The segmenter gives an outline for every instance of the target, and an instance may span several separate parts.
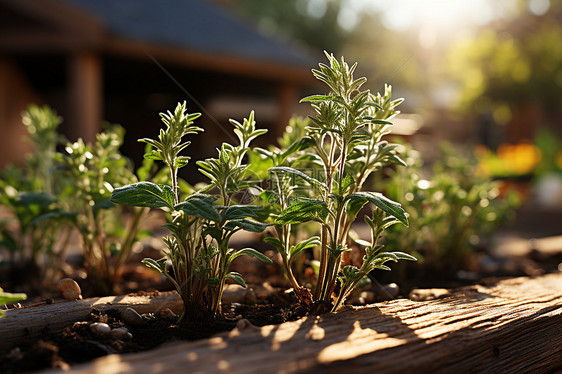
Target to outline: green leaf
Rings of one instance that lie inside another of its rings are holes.
[[[327,95],[311,95],[300,100],[300,103],[308,102],[327,101],[332,100],[335,98],[333,96]]]
[[[302,251],[303,250],[308,248],[312,248],[321,244],[320,237],[316,236],[313,236],[291,247],[289,251],[289,257],[292,258]]]
[[[70,212],[59,210],[54,210],[54,211],[47,213],[41,215],[30,222],[32,225],[42,221],[49,220],[57,220],[62,221],[66,220],[75,221],[78,216],[78,212]]]
[[[266,237],[262,239],[262,240],[267,243],[270,244],[276,248],[279,252],[283,252],[284,251],[284,247],[280,240],[274,237]]]
[[[231,261],[238,257],[242,255],[247,255],[247,256],[256,258],[262,262],[268,264],[272,264],[273,262],[270,258],[254,249],[250,248],[245,248],[235,252],[231,257],[230,260]]]
[[[211,285],[212,286],[218,286],[220,284],[220,280],[217,278],[208,278],[207,280],[207,284]]]
[[[124,204],[132,206],[158,208],[167,207],[173,210],[175,195],[170,186],[164,185],[160,185],[150,182],[140,182],[137,183],[117,188],[113,191],[110,201],[113,203]]]
[[[313,177],[310,176],[296,169],[289,167],[278,166],[278,167],[269,168],[270,172],[279,172],[286,173],[297,176],[303,179],[312,185],[321,188],[324,192],[328,189],[325,183],[322,182]]]
[[[395,251],[396,252],[392,252],[397,258],[399,260],[403,260],[415,261],[419,260],[415,257],[407,253]]]
[[[259,216],[258,213],[263,207],[252,205],[232,205],[227,208],[223,214],[225,220],[230,220],[241,219],[250,217],[252,218],[256,218]]]
[[[345,201],[351,202],[355,205],[357,205],[362,201],[367,201],[372,203],[383,211],[387,214],[394,217],[399,221],[406,226],[408,226],[408,222],[405,211],[400,204],[390,199],[379,193],[369,192],[359,192],[352,194],[348,195],[345,199]]]
[[[294,153],[311,147],[314,146],[315,143],[313,139],[309,137],[305,136],[292,144],[283,152],[281,156],[284,161],[288,156],[289,156]]]
[[[14,206],[23,206],[27,207],[31,205],[37,205],[38,207],[45,208],[52,204],[56,202],[56,198],[49,194],[45,193],[24,192],[19,194],[14,202]]]
[[[357,215],[362,208],[366,205],[368,201],[363,199],[358,199],[350,198],[346,206],[346,213],[354,220]]]
[[[1,287],[0,290],[0,305],[9,304],[24,300],[27,298],[27,295],[23,293],[12,293],[4,292]]]
[[[178,156],[175,160],[175,167],[177,168],[181,168],[187,165],[189,161],[190,157],[186,156]]]
[[[217,222],[221,221],[221,216],[212,203],[216,200],[213,196],[199,194],[195,194],[190,196],[183,202],[176,205],[175,209],[184,211],[186,214]]]
[[[154,269],[163,274],[167,273],[166,272],[166,263],[167,259],[165,257],[159,260],[155,260],[151,258],[144,258],[141,262],[146,266],[150,268]]]
[[[363,117],[364,120],[367,120],[373,124],[392,125],[394,124],[392,122],[387,120],[377,119],[373,117],[367,116]]]
[[[366,102],[366,105],[375,107],[376,108],[378,109],[376,110],[383,110],[383,108],[380,104],[373,102]]]
[[[341,283],[350,283],[350,284],[356,280],[361,276],[361,272],[360,269],[355,266],[351,265],[347,265],[342,268],[342,272],[341,279],[344,281]]]
[[[234,231],[238,229],[242,229],[247,231],[259,233],[264,231],[267,227],[272,224],[268,224],[262,223],[248,219],[240,219],[238,220],[231,220],[227,222],[224,226],[225,229],[229,231]]]
[[[373,267],[373,269],[378,269],[387,271],[391,271],[391,268],[383,264],[375,264]]]
[[[143,157],[148,160],[154,160],[158,161],[163,159],[162,157],[162,153],[159,151],[155,150],[151,150],[144,153]]]
[[[392,252],[381,252],[376,255],[372,260],[378,263],[384,263],[388,261],[391,261],[398,262],[398,257]]]
[[[275,221],[275,224],[294,224],[311,221],[325,222],[325,220],[329,212],[327,203],[322,200],[305,198],[297,198],[292,200],[289,206],[279,216]]]
[[[230,279],[232,280],[241,286],[245,288],[246,288],[246,284],[240,273],[236,272],[231,272],[226,275],[227,280],[228,279]]]

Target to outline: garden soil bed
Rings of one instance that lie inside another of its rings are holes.
[[[0,323],[4,341],[22,341],[17,349],[9,348],[2,360],[4,366],[1,371],[36,370],[50,365],[79,373],[119,373],[242,372],[310,372],[320,370],[388,373],[395,372],[548,372],[562,368],[562,274],[556,273],[533,278],[523,277],[461,288],[421,301],[401,299],[359,307],[345,307],[340,313],[299,317],[298,311],[290,307],[236,307],[228,310],[226,319],[214,325],[175,326],[173,318],[163,316],[158,310],[177,311],[180,304],[175,294],[139,295],[57,303],[8,311]],[[114,327],[126,326],[121,317],[122,310],[131,306],[140,313],[150,312],[159,317],[138,326],[127,326],[133,335],[133,340],[117,347],[110,340],[91,335],[84,322],[70,323],[60,331],[55,322],[64,320],[76,308],[87,315],[74,321],[105,321]],[[29,317],[34,313],[50,315],[46,324]],[[18,366],[17,362],[43,362],[41,367]],[[80,349],[87,344],[92,352],[89,356]],[[108,355],[87,363],[76,364],[101,355]],[[26,324],[28,320],[37,321],[36,327]],[[65,344],[76,349],[66,351]]]

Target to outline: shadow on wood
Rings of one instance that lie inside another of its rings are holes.
[[[422,302],[401,299],[359,308],[348,308],[336,314],[305,318],[292,322],[258,328],[251,326],[197,342],[174,342],[152,351],[127,355],[113,355],[71,368],[70,373],[150,373],[223,372],[236,373],[331,372],[400,373],[547,372],[562,367],[562,274],[552,274],[535,278],[519,278],[502,281],[491,287],[473,286],[459,289],[446,298]]]

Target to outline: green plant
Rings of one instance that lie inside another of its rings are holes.
[[[137,179],[128,160],[119,151],[124,135],[124,129],[119,126],[112,126],[97,135],[95,145],[85,144],[81,138],[73,143],[68,143],[64,152],[57,156],[63,170],[62,175],[65,180],[65,186],[59,192],[60,200],[66,211],[75,215],[74,224],[81,238],[86,269],[96,293],[112,293],[119,276],[119,270],[129,256],[139,231],[141,218],[148,210],[141,208],[134,208],[130,211],[128,224],[124,225],[127,216],[122,206],[114,206],[109,199],[114,188],[126,185]],[[145,177],[147,165],[139,170]]]
[[[261,216],[261,206],[237,205],[237,194],[252,187],[247,164],[243,163],[251,141],[266,130],[256,130],[253,113],[241,123],[231,120],[240,144],[236,146],[224,143],[218,151],[218,157],[197,162],[201,172],[210,179],[210,184],[202,190],[181,199],[178,187],[178,169],[186,165],[189,159],[179,153],[191,143],[183,140],[184,136],[199,133],[202,129],[194,125],[194,120],[199,117],[200,113],[186,114],[186,102],[176,106],[175,111],[160,114],[167,129],[161,129],[157,139],[139,139],[153,146],[153,150],[145,154],[145,158],[163,161],[170,173],[171,185],[142,182],[115,189],[111,198],[112,202],[142,207],[161,208],[170,214],[170,220],[166,225],[172,235],[163,239],[167,246],[166,257],[159,260],[147,258],[142,262],[166,276],[175,287],[183,301],[185,309],[180,320],[185,316],[192,320],[204,318],[215,318],[221,314],[221,298],[225,282],[228,278],[245,287],[245,283],[240,274],[228,271],[230,263],[239,256],[245,254],[269,263],[270,259],[253,249],[247,248],[236,251],[229,247],[229,241],[233,234],[241,229],[256,232],[264,231],[266,225],[255,220]],[[171,262],[171,273],[166,268],[167,260]],[[216,190],[217,196],[204,193]]]
[[[28,297],[25,294],[21,293],[12,293],[4,292],[2,288],[0,288],[0,306],[2,305],[14,303],[23,300],[24,300]],[[3,317],[4,313],[0,308],[0,318]]]
[[[456,270],[466,267],[469,259],[480,238],[491,234],[501,224],[514,217],[513,208],[519,204],[515,193],[499,199],[499,183],[478,174],[478,162],[474,155],[464,155],[457,151],[449,144],[443,143],[441,147],[443,156],[431,166],[431,176],[426,180],[421,177],[422,162],[418,153],[408,148],[404,152],[407,156],[410,168],[395,170],[387,182],[386,192],[390,197],[400,201],[409,215],[412,230],[404,230],[397,226],[391,228],[386,236],[386,241],[389,245],[398,246],[410,252],[416,252],[418,257],[423,257],[426,264],[442,270]]]
[[[276,165],[270,169],[273,189],[264,195],[274,209],[276,237],[265,238],[280,252],[288,277],[302,303],[309,304],[316,301],[318,312],[329,306],[335,312],[363,276],[373,269],[389,269],[384,265],[387,261],[416,260],[413,256],[400,252],[382,252],[383,247],[378,241],[384,229],[396,223],[407,225],[406,215],[399,203],[391,200],[379,193],[363,191],[363,184],[372,173],[391,163],[404,164],[396,152],[396,146],[381,139],[389,133],[390,119],[398,112],[394,109],[403,99],[391,100],[391,88],[386,86],[384,95],[372,95],[369,90],[360,91],[367,78],[353,78],[356,65],[349,67],[342,57],[340,62],[332,55],[326,54],[330,65],[320,64],[320,70],[313,70],[314,76],[329,86],[330,94],[309,96],[300,101],[311,103],[316,113],[306,130],[306,135],[281,153],[263,152]],[[371,216],[366,218],[372,229],[372,241],[365,246],[365,254],[361,268],[349,265],[342,268],[341,263],[342,254],[350,250],[350,229],[361,209],[369,203],[374,205]],[[291,262],[303,249],[320,246],[320,264],[317,284],[312,294],[298,284],[291,270]],[[293,245],[291,238],[291,226],[312,221],[320,223],[320,236],[308,238]],[[298,168],[300,160],[312,161],[316,167],[307,173]],[[296,160],[290,160],[292,154],[298,155]],[[336,293],[336,298],[332,305],[332,296]]]
[[[27,139],[33,145],[34,151],[27,155],[25,167],[11,166],[2,171],[0,182],[0,203],[11,210],[13,216],[0,222],[1,235],[0,246],[8,249],[10,256],[10,263],[15,273],[22,272],[23,268],[28,268],[31,282],[53,281],[62,261],[69,236],[68,222],[74,217],[61,209],[56,192],[55,176],[57,172],[55,158],[56,148],[63,140],[56,132],[62,119],[47,106],[41,107],[30,105],[21,117],[28,134]]]

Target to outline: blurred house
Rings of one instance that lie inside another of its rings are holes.
[[[205,128],[206,134],[197,138],[191,151],[197,158],[216,154],[214,148],[224,140],[231,140],[231,126],[228,117],[241,121],[254,108],[258,127],[270,128],[269,141],[274,140],[281,132],[306,89],[315,82],[309,70],[316,62],[287,46],[264,36],[235,18],[218,6],[201,0],[0,0],[0,134],[0,167],[9,162],[21,161],[28,146],[22,140],[25,130],[21,124],[21,113],[29,103],[50,104],[65,119],[60,130],[71,140],[81,137],[91,142],[105,120],[124,125],[127,131],[124,153],[140,157],[143,147],[135,141],[138,137],[154,136],[161,125],[158,112],[173,109],[178,101],[187,100],[189,112],[203,112],[198,124]]]

